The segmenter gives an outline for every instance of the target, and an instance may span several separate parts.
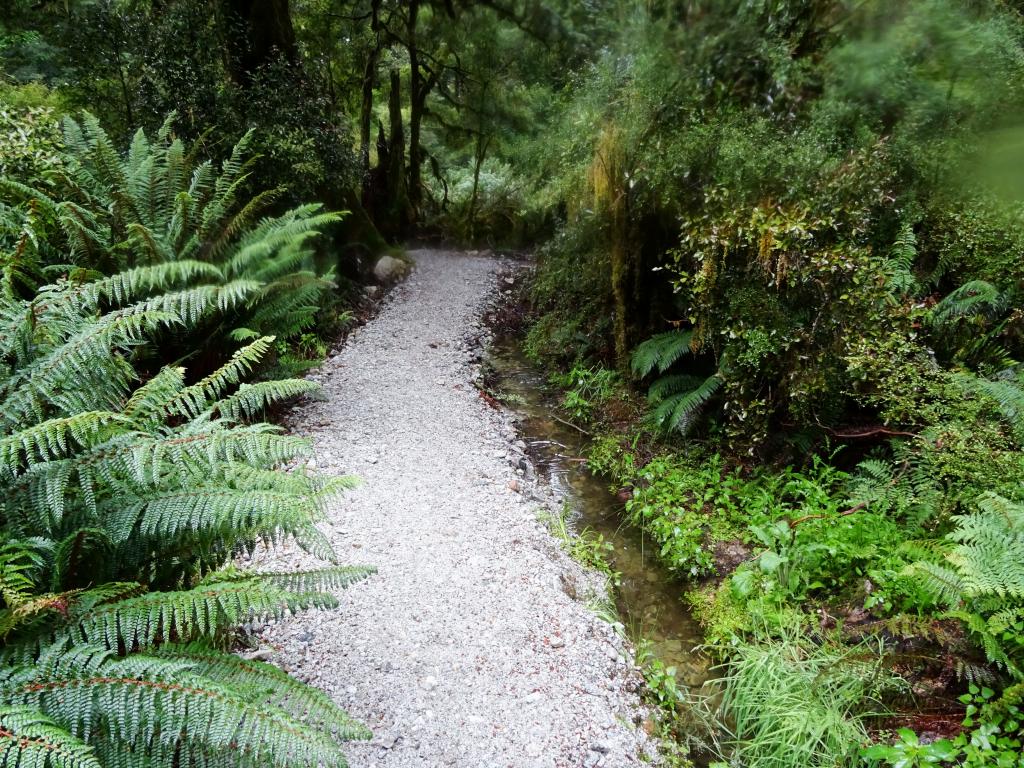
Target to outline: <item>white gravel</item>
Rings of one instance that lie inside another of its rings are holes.
[[[271,660],[326,691],[374,731],[374,740],[345,746],[352,767],[404,768],[446,766],[527,768],[636,766],[656,751],[638,724],[646,714],[637,697],[638,678],[622,639],[578,599],[601,589],[600,580],[566,557],[535,517],[540,504],[517,470],[521,458],[511,417],[488,407],[472,384],[483,330],[479,316],[495,291],[500,262],[491,256],[419,250],[413,275],[394,290],[378,317],[359,330],[311,377],[323,382],[327,399],[303,405],[291,413],[292,429],[315,440],[319,470],[360,476],[362,485],[335,503],[324,529],[345,562],[377,565],[380,574],[345,591],[339,611],[307,613],[257,631],[260,645],[275,649]],[[261,568],[290,569],[313,564],[291,546],[256,557]]]

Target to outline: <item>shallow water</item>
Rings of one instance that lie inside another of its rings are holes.
[[[538,473],[540,482],[548,485],[569,506],[571,527],[577,531],[588,528],[602,535],[614,548],[607,555],[613,569],[621,573],[621,582],[615,596],[619,615],[634,643],[645,639],[653,654],[665,664],[676,667],[678,681],[692,687],[700,686],[708,677],[708,661],[696,648],[702,641],[701,631],[682,600],[683,588],[670,572],[658,562],[653,544],[640,529],[626,522],[622,502],[610,491],[607,481],[592,474],[581,459],[588,439],[585,434],[556,418],[557,406],[549,392],[543,373],[525,357],[517,340],[512,338],[497,338],[489,349],[488,360],[493,374],[492,389],[506,397],[508,407],[520,417],[519,432]]]

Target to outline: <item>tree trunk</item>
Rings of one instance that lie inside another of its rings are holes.
[[[401,78],[398,70],[391,70],[389,100],[390,135],[388,151],[389,157],[386,204],[389,212],[389,231],[396,239],[405,237],[410,216],[408,190],[406,183],[404,152],[405,145],[401,109]]]
[[[229,37],[228,68],[233,80],[238,83],[247,84],[255,71],[278,56],[283,56],[290,64],[298,63],[298,51],[290,13],[289,0],[221,0]]]
[[[629,186],[625,176],[626,163],[621,134],[614,125],[605,129],[600,139],[591,172],[595,195],[595,203],[605,210],[609,228],[611,284],[614,315],[613,320],[614,349],[617,366],[624,371],[628,370],[630,351],[636,340],[639,264],[640,250],[637,246],[637,238],[632,223],[629,202]]]
[[[367,57],[362,80],[362,96],[360,118],[360,158],[362,177],[363,200],[365,205],[370,196],[370,150],[373,103],[373,92],[377,77],[377,70],[381,48],[380,23],[380,9],[382,0],[373,0],[371,7],[371,27],[374,37],[374,43]]]
[[[486,158],[487,152],[492,139],[491,134],[484,137],[483,133],[478,133],[476,140],[472,191],[467,215],[468,223],[468,229],[471,242],[475,240],[476,232],[476,226],[475,219],[478,202],[479,182],[482,166]]]
[[[426,96],[426,92],[419,64],[419,53],[416,36],[420,0],[410,0],[408,12],[407,31],[407,47],[410,64],[410,128],[408,182],[408,196],[410,213],[414,221],[418,219],[422,200],[422,183],[420,141],[422,119]]]
[[[623,370],[628,369],[629,355],[633,340],[633,299],[635,283],[634,255],[630,240],[628,208],[626,194],[621,194],[613,204],[611,226],[611,278],[614,306],[614,334],[615,354],[618,367]]]

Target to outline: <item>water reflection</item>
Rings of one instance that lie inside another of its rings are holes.
[[[609,490],[605,481],[589,472],[581,459],[588,437],[557,418],[554,402],[546,390],[544,375],[524,356],[516,339],[498,338],[491,347],[488,360],[492,369],[492,387],[507,397],[511,410],[519,415],[519,432],[542,483],[547,484],[570,509],[570,523],[576,531],[590,527],[615,547],[608,555],[613,568],[621,573],[621,583],[616,595],[616,604],[621,618],[634,641],[645,638],[654,654],[666,664],[677,667],[677,679],[688,686],[699,686],[707,677],[707,660],[693,649],[703,640],[700,629],[682,601],[683,588],[658,561],[652,543],[644,537],[641,530],[624,522],[623,505]]]

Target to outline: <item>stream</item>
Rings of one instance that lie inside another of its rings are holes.
[[[498,335],[486,356],[491,369],[493,389],[506,398],[507,407],[518,415],[520,436],[527,446],[526,451],[537,470],[539,483],[546,484],[570,508],[569,522],[574,532],[589,528],[614,547],[606,554],[612,568],[622,575],[614,596],[619,615],[633,643],[646,642],[653,655],[667,666],[675,666],[679,683],[698,688],[708,677],[708,660],[695,649],[703,640],[701,630],[682,600],[683,589],[673,575],[658,562],[656,549],[639,528],[626,522],[623,503],[610,491],[605,480],[591,473],[580,459],[587,446],[588,436],[556,418],[558,405],[550,392],[543,372],[525,357],[518,339]]]

